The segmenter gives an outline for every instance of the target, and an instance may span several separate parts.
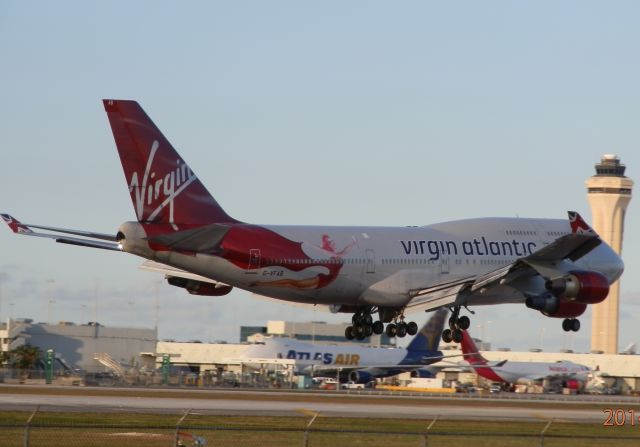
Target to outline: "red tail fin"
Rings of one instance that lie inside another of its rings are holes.
[[[123,100],[102,100],[108,116],[127,182],[138,221],[142,222],[171,224],[175,230],[178,224],[203,224],[236,222],[219,205],[136,101]]]
[[[586,223],[579,213],[572,211],[568,211],[569,220],[572,232],[572,233],[577,234],[583,234],[596,235],[595,231]]]
[[[487,365],[487,360],[479,353],[478,349],[473,340],[466,330],[463,330],[463,338],[461,343],[462,351],[465,356],[464,359],[472,365]]]

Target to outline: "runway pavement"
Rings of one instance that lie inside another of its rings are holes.
[[[31,410],[39,405],[42,411],[180,413],[190,408],[195,413],[235,415],[268,415],[291,416],[318,412],[327,416],[376,417],[431,419],[436,417],[450,419],[509,420],[530,420],[553,419],[562,421],[602,423],[605,416],[601,409],[588,409],[573,405],[552,408],[534,403],[525,403],[516,406],[494,401],[478,402],[467,405],[439,400],[426,400],[403,405],[402,401],[379,399],[380,402],[364,401],[357,396],[345,396],[339,399],[331,399],[325,402],[311,395],[295,401],[283,400],[277,395],[265,398],[265,393],[253,393],[244,391],[242,399],[228,398],[222,394],[212,394],[210,398],[192,397],[187,393],[179,397],[165,397],[160,393],[152,397],[140,396],[76,395],[20,394],[5,390],[0,396],[0,410]]]

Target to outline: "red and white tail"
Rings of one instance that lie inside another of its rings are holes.
[[[572,211],[568,211],[569,220],[571,228],[572,234],[579,234],[596,235],[596,233],[584,220],[578,212]]]
[[[479,353],[478,349],[473,340],[467,331],[463,329],[463,338],[461,344],[462,351],[464,355],[464,359],[472,365],[487,365],[487,360]]]
[[[176,230],[179,224],[201,225],[215,223],[237,222],[225,212],[202,184],[197,177],[136,101],[126,100],[109,100],[102,100],[110,122],[138,221],[148,223],[158,223],[169,224]]]

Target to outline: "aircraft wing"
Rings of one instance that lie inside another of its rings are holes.
[[[453,304],[461,293],[473,294],[495,285],[507,285],[520,277],[541,275],[545,277],[559,276],[566,272],[557,267],[563,260],[576,261],[596,248],[601,242],[600,238],[582,219],[578,213],[569,211],[569,218],[573,232],[563,236],[526,257],[521,258],[512,263],[482,275],[468,277],[460,279],[410,291],[412,298],[407,307],[407,311],[430,310]]]
[[[73,245],[95,248],[117,251],[122,251],[121,245],[117,241],[114,235],[78,230],[66,229],[36,225],[24,224],[8,214],[0,214],[4,221],[14,233],[24,235],[54,239],[56,242]],[[55,233],[63,233],[63,236],[59,234],[45,233],[33,231],[33,228],[44,230]],[[64,234],[68,234],[81,237],[73,237],[65,236]]]

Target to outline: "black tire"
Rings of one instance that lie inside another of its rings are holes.
[[[581,326],[580,321],[577,319],[572,319],[571,322],[571,330],[575,332],[579,331]]]
[[[572,324],[571,319],[567,319],[564,319],[562,323],[562,327],[565,332],[568,332],[572,330]]]
[[[442,333],[442,341],[446,343],[450,343],[453,341],[451,329],[445,329]]]
[[[417,334],[418,330],[418,325],[414,322],[409,322],[407,325],[407,331],[408,335],[412,336]]]
[[[370,325],[372,324],[373,320],[371,315],[369,314],[367,314],[363,316],[362,320],[365,324]]]
[[[354,338],[353,330],[353,326],[348,326],[345,330],[345,338],[348,340],[353,340]]]
[[[386,332],[387,336],[391,337],[395,337],[397,332],[397,328],[395,324],[391,323],[389,324],[388,324],[386,328]]]
[[[469,317],[465,316],[461,316],[463,317],[458,318],[457,323],[457,327],[462,330],[467,330],[470,326],[470,321]]]
[[[384,325],[381,321],[377,321],[372,324],[373,333],[378,334],[382,334],[384,331]]]
[[[397,337],[403,338],[404,337],[407,335],[407,324],[403,322],[402,322],[397,325]]]
[[[366,337],[367,337],[371,336],[373,332],[373,328],[372,325],[368,324],[364,326],[364,332]]]
[[[452,338],[454,342],[458,343],[462,342],[463,338],[463,334],[462,330],[458,329],[456,329],[452,331]]]

